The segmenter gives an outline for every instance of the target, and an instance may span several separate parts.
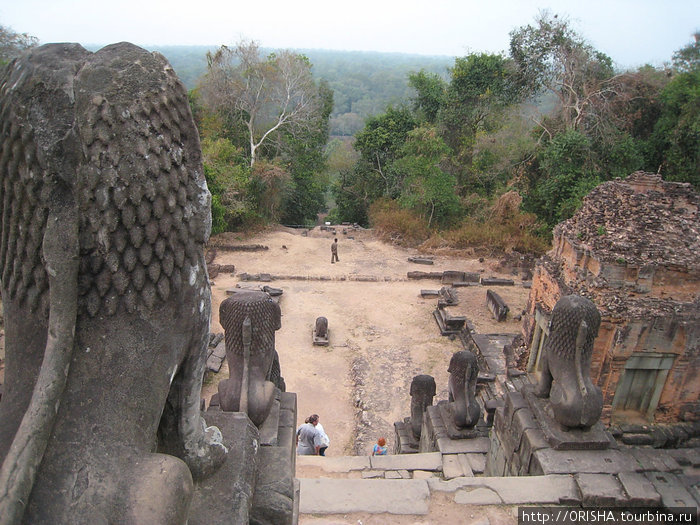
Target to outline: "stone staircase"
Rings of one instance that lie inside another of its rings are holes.
[[[455,504],[469,505],[567,504],[581,503],[574,478],[567,475],[539,476],[535,484],[532,477],[517,478],[475,477],[466,455],[433,453],[399,455],[334,457],[298,456],[296,474],[300,484],[300,514],[344,514],[357,512],[414,515],[428,515],[431,497],[437,493],[451,494]],[[445,479],[445,468],[455,474],[464,462],[471,475],[467,476],[463,472],[449,480]]]
[[[571,505],[586,508],[601,506],[632,506],[697,507],[700,501],[698,490],[680,481],[681,475],[697,478],[700,473],[700,460],[697,449],[685,449],[674,453],[682,463],[664,467],[663,476],[657,476],[660,465],[646,464],[654,458],[670,462],[671,455],[665,451],[649,450],[649,461],[636,458],[635,472],[626,472],[615,475],[603,473],[567,473],[514,477],[494,477],[475,475],[471,462],[480,461],[479,454],[437,452],[382,456],[355,456],[343,457],[297,456],[296,472],[300,490],[299,515],[343,515],[355,513],[410,515],[428,515],[435,498],[454,506],[483,505],[513,506],[513,513],[519,505]]]

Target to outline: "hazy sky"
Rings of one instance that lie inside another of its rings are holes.
[[[191,44],[217,45],[234,43],[242,38],[257,40],[265,47],[384,51],[458,56],[481,51],[494,52],[507,51],[510,30],[532,22],[539,10],[544,9],[570,17],[575,29],[598,49],[610,55],[618,66],[631,67],[649,63],[657,65],[669,60],[673,52],[691,41],[691,35],[700,28],[700,0],[694,0],[441,0],[296,0],[0,0],[0,25],[38,37],[42,43],[71,41],[86,44],[104,44],[127,40],[140,45]]]

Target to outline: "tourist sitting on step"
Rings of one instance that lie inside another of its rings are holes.
[[[306,419],[304,424],[299,426],[296,433],[297,453],[299,455],[319,455],[320,449],[323,444],[322,435],[317,428],[319,417],[317,414],[313,414]]]
[[[372,456],[383,455],[387,455],[388,448],[386,445],[386,441],[384,437],[380,437],[377,442],[373,447]]]

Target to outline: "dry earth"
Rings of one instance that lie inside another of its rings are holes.
[[[433,267],[408,262],[408,257],[418,253],[381,242],[369,231],[346,231],[338,227],[339,263],[330,264],[332,233],[315,228],[304,237],[300,230],[278,228],[238,242],[242,244],[263,244],[269,250],[253,252],[218,251],[215,263],[235,265],[235,274],[220,274],[213,280],[212,331],[221,331],[218,321],[218,308],[228,289],[236,287],[257,287],[260,283],[239,281],[240,273],[268,273],[281,277],[268,284],[281,289],[282,328],[276,333],[276,345],[287,390],[297,394],[299,424],[310,414],[317,413],[332,442],[326,454],[337,456],[367,454],[378,437],[385,436],[392,451],[394,438],[393,423],[410,415],[410,382],[416,374],[429,374],[435,377],[438,392],[435,401],[447,398],[447,369],[451,353],[461,349],[460,341],[441,336],[432,314],[437,300],[420,298],[420,289],[440,289],[438,280],[407,280],[407,271],[478,271],[487,276],[514,278],[515,287],[499,287],[498,291],[515,315],[525,308],[528,291],[521,286],[519,277],[503,271],[496,260],[436,255]],[[518,333],[521,324],[511,318],[502,323],[495,322],[486,306],[486,288],[479,286],[458,288],[460,304],[449,309],[453,315],[466,315],[480,333]],[[318,316],[328,317],[331,345],[322,347],[312,345],[312,328]],[[207,401],[216,390],[216,383],[229,375],[225,363],[220,373],[208,380],[202,395]]]

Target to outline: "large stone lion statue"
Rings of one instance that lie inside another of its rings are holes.
[[[198,134],[191,115],[186,91],[164,58],[124,42],[91,53],[76,44],[55,44],[38,47],[10,63],[0,74],[0,275],[5,319],[6,351],[5,388],[0,406],[0,523],[46,524],[119,523],[185,523],[195,478],[208,476],[226,457],[217,428],[205,428],[199,409],[210,317],[210,289],[202,250],[210,231],[210,197],[203,175]]]
[[[554,418],[565,427],[576,428],[588,428],[598,421],[602,412],[603,402],[601,390],[591,381],[590,372],[594,340],[597,336],[601,320],[600,315],[594,303],[588,299],[577,295],[570,295],[560,298],[553,309],[550,328],[550,335],[543,346],[542,369],[536,384],[535,392],[538,397],[549,398]]]

